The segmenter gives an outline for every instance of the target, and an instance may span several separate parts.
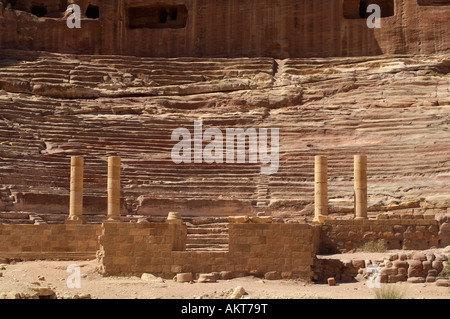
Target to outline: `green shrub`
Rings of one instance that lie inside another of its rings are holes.
[[[383,285],[379,288],[375,289],[375,295],[376,299],[403,299],[405,294],[405,292],[398,287],[393,285]]]
[[[385,252],[387,249],[387,247],[384,241],[385,240],[371,240],[367,242],[366,242],[361,248],[362,251],[367,252]]]
[[[444,263],[445,266],[442,272],[441,271],[441,276],[445,277],[446,278],[450,279],[450,254],[448,257],[448,260],[445,262]]]

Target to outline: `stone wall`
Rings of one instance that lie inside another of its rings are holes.
[[[203,252],[183,251],[186,238],[186,227],[182,225],[166,224],[104,223],[100,240],[101,246],[98,256],[100,264],[99,269],[103,275],[139,275],[143,273],[150,273],[167,278],[173,278],[174,274],[190,272],[195,274],[217,272],[227,272],[232,276],[238,276],[244,274],[265,275],[271,278],[295,278],[312,279],[312,267],[315,256],[314,239],[318,229],[310,225],[300,224],[229,224],[229,252]]]
[[[404,0],[383,0],[371,1],[380,5],[382,12],[382,29],[369,29],[366,25],[366,20],[360,16],[360,0],[303,0],[299,1],[285,0],[229,0],[225,1],[209,0],[186,0],[181,2],[172,0],[145,0],[137,1],[119,0],[97,1],[79,0],[75,2],[81,7],[82,20],[80,29],[69,29],[63,16],[65,9],[57,0],[48,1],[45,9],[47,13],[41,18],[33,14],[33,0],[14,1],[12,7],[9,0],[0,0],[0,47],[71,53],[112,54],[171,57],[190,56],[209,57],[268,56],[280,58],[295,57],[361,56],[387,54],[429,54],[449,50],[449,25],[447,21],[450,11],[447,1],[439,0],[432,1]],[[88,14],[89,5],[98,7],[99,15],[94,17]]]
[[[316,248],[314,242],[317,228],[307,224],[297,224],[230,224],[229,229],[229,252],[240,268],[247,271],[257,270],[264,273],[272,271],[287,272],[291,272],[296,277],[310,278],[311,274],[311,266],[315,257]]]
[[[319,256],[314,265],[314,280],[317,282],[326,282],[328,278],[332,277],[339,282],[350,282],[355,280],[365,280],[371,275],[371,271],[376,270],[376,275],[379,276],[380,283],[394,283],[400,281],[406,281],[414,283],[434,282],[441,278],[442,272],[448,259],[448,253],[442,252],[410,252],[386,253],[384,257],[377,257],[377,259],[358,259],[358,257],[352,260],[344,259],[329,258],[325,256]]]
[[[365,243],[374,240],[383,240],[388,249],[422,250],[432,247],[442,247],[446,245],[439,236],[440,229],[439,222],[431,215],[406,215],[399,219],[335,220],[327,220],[323,227],[320,251],[323,253],[345,252],[362,247]],[[387,218],[387,215],[379,215],[378,218]]]
[[[25,260],[42,259],[90,259],[95,258],[98,247],[98,237],[101,232],[101,225],[67,225],[63,224],[53,225],[16,225],[0,224],[0,257],[4,258]]]

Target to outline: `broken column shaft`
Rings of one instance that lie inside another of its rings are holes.
[[[84,223],[83,215],[83,174],[84,158],[80,156],[71,157],[71,163],[70,186],[70,197],[69,216],[66,221],[66,223]]]
[[[120,220],[120,173],[121,157],[108,157],[108,168],[107,191],[108,195],[107,206],[107,216],[109,220]]]
[[[323,156],[315,156],[315,216],[314,220],[322,223],[325,218],[328,214],[328,183],[327,185],[328,177],[328,161],[327,157]]]
[[[354,155],[354,199],[355,219],[367,219],[367,156],[363,155]]]

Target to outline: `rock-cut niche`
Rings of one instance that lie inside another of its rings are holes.
[[[92,19],[99,19],[100,14],[98,6],[90,5],[89,5],[86,11],[86,17]]]
[[[422,6],[439,6],[450,5],[450,0],[418,0],[418,4]]]
[[[382,18],[396,15],[395,14],[395,5],[394,0],[344,0],[343,9],[344,18],[349,19],[365,19],[371,14],[366,12],[369,5],[374,4],[379,5],[381,10],[381,16]]]
[[[188,15],[188,11],[185,5],[154,5],[150,6],[135,6],[126,8],[127,18],[127,24],[129,28],[183,28],[186,26]]]
[[[30,12],[34,15],[38,17],[44,17],[48,12],[45,6],[41,5],[35,5],[30,8]]]

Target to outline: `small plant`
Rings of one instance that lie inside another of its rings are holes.
[[[448,260],[445,262],[444,263],[445,266],[440,275],[441,276],[445,278],[446,278],[450,279],[450,254],[448,257]]]
[[[371,240],[367,242],[366,242],[361,248],[362,251],[367,252],[385,252],[387,249],[387,247],[384,241],[385,240]]]
[[[375,295],[376,299],[403,299],[405,295],[405,292],[398,287],[397,287],[393,285],[383,285],[379,288],[375,289]]]

